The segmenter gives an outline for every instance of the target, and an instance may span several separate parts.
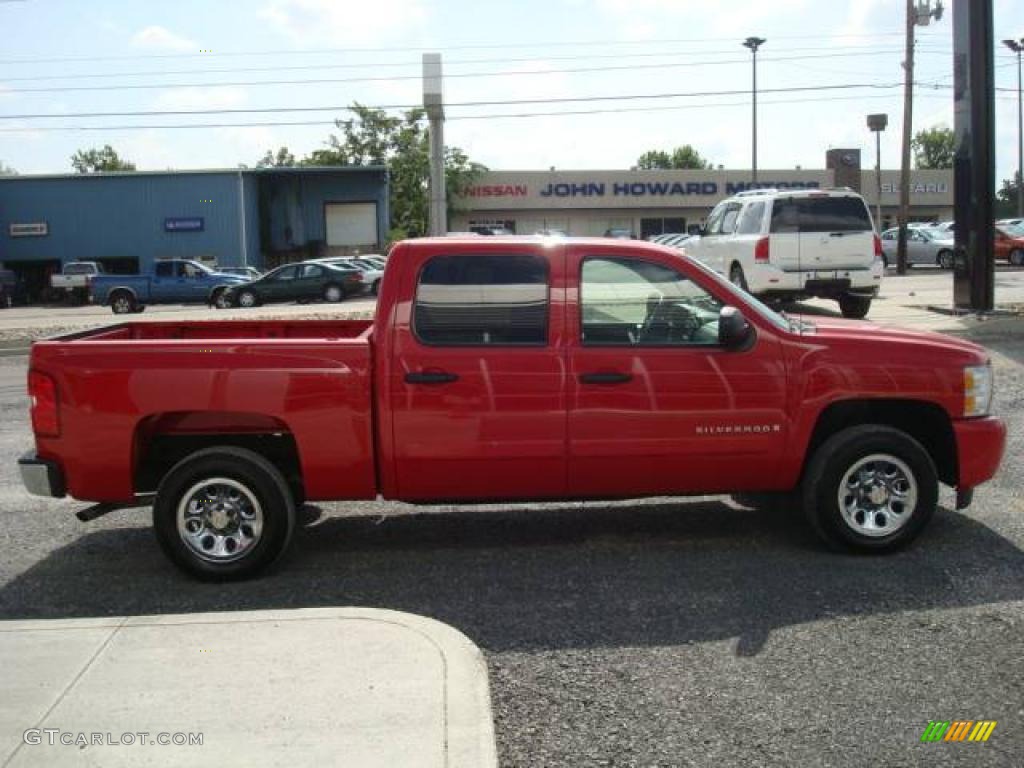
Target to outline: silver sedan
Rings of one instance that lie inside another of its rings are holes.
[[[954,245],[953,234],[941,229],[924,227],[908,229],[907,236],[907,265],[936,265],[944,269],[951,269],[953,264]],[[893,228],[883,232],[880,237],[883,251],[883,258],[886,265],[895,264],[897,260],[898,228]]]

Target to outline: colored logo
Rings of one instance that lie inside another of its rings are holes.
[[[988,740],[997,725],[997,721],[930,721],[919,739],[923,742],[953,741],[958,742],[968,741],[983,742]]]

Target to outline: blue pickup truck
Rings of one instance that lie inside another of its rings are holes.
[[[115,315],[141,312],[147,304],[170,303],[200,303],[221,306],[223,292],[228,287],[246,282],[246,277],[216,272],[198,262],[189,260],[163,260],[156,263],[152,274],[130,275],[97,275],[90,284],[94,303],[110,306]]]

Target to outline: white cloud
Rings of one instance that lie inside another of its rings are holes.
[[[424,0],[373,0],[369,2],[341,2],[337,0],[271,0],[260,12],[260,17],[267,20],[295,42],[303,45],[359,41],[369,43],[400,37],[420,26],[427,16]]]
[[[136,47],[151,50],[178,52],[190,51],[197,52],[199,45],[194,41],[174,33],[162,26],[152,25],[145,28],[136,33],[132,40],[132,45]]]

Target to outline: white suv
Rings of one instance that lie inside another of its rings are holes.
[[[838,300],[843,316],[853,318],[865,318],[880,287],[884,266],[881,242],[874,231],[870,212],[862,197],[848,188],[837,189],[789,190],[764,189],[742,192],[721,202],[712,210],[700,235],[687,241],[684,246],[686,253],[726,276],[735,284],[751,293],[779,299],[796,300],[814,296]]]

